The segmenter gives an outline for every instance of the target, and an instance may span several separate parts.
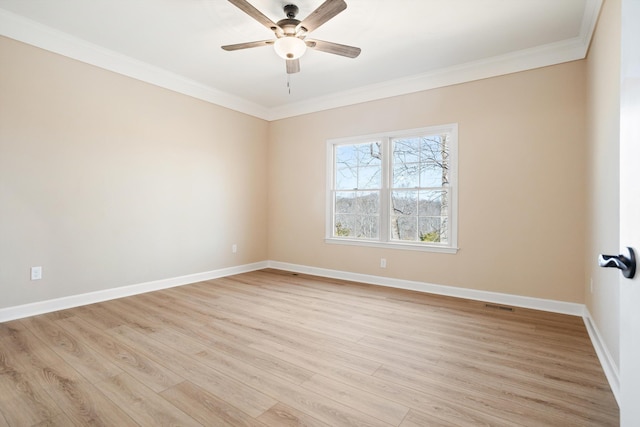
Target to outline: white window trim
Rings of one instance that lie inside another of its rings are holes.
[[[326,151],[326,192],[325,235],[325,243],[357,246],[372,247],[455,254],[459,250],[457,246],[458,238],[458,123],[450,124],[352,137],[332,139],[327,140]],[[390,147],[389,141],[393,138],[423,134],[434,134],[446,132],[451,134],[449,157],[451,167],[449,185],[449,217],[450,235],[448,244],[429,244],[391,241],[389,235],[389,216],[388,212],[389,200],[389,169],[392,161],[389,153]],[[353,239],[333,236],[333,205],[334,201],[332,195],[335,163],[333,146],[344,144],[354,144],[370,142],[373,140],[382,140],[383,159],[382,166],[382,183],[380,229],[385,231],[378,240]]]

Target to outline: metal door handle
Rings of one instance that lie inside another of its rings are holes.
[[[621,270],[624,277],[630,279],[634,277],[636,268],[636,259],[634,250],[630,247],[627,247],[627,254],[613,255],[608,255],[600,254],[598,258],[599,266],[602,267],[608,267],[617,268]]]

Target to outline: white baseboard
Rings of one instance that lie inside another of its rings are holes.
[[[501,304],[584,317],[586,308],[581,304],[529,297],[449,286],[341,271],[273,261],[264,261],[255,263],[205,272],[137,284],[48,300],[0,309],[0,323],[26,317],[139,294],[248,272],[266,268],[271,268],[319,276],[403,289]]]
[[[8,321],[46,313],[105,301],[183,285],[234,275],[267,268],[268,262],[264,261],[256,263],[226,268],[205,272],[148,282],[76,295],[0,309],[0,322]]]
[[[619,406],[620,404],[620,397],[619,399],[620,387],[619,370],[617,365],[610,353],[587,307],[585,307],[583,317],[584,322],[592,343],[611,389]]]
[[[515,295],[434,284],[370,275],[298,265],[273,261],[268,261],[269,267],[282,270],[331,278],[346,280],[403,289],[448,296],[506,305],[583,317],[585,305],[581,304]]]

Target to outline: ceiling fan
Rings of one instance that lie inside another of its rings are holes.
[[[279,56],[286,60],[286,70],[288,74],[300,72],[300,64],[299,59],[305,52],[307,48],[351,58],[357,57],[362,52],[360,48],[341,44],[306,38],[307,34],[316,29],[346,9],[347,5],[344,0],[327,0],[322,4],[305,19],[301,21],[295,18],[299,10],[297,6],[290,4],[284,5],[285,18],[275,23],[259,11],[246,0],[228,0],[233,4],[270,30],[275,34],[276,39],[242,43],[222,46],[223,50],[230,51],[272,45]]]

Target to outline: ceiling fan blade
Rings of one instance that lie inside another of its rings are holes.
[[[310,40],[305,40],[307,47],[320,51],[324,52],[338,55],[351,58],[356,58],[361,52],[361,48],[336,43],[323,41],[319,40]]]
[[[286,68],[287,74],[291,74],[300,72],[300,64],[299,59],[295,59],[291,60],[286,60]]]
[[[276,40],[265,40],[261,41],[258,41],[241,43],[229,45],[221,46],[221,48],[227,51],[232,51],[244,49],[264,46],[273,45]]]
[[[347,8],[347,5],[344,0],[327,0],[315,10],[297,26],[296,31],[297,33],[302,26],[308,33],[316,29]]]
[[[278,35],[283,35],[284,31],[277,24],[272,21],[253,6],[249,2],[245,0],[227,0],[231,3],[240,9],[260,23]]]

